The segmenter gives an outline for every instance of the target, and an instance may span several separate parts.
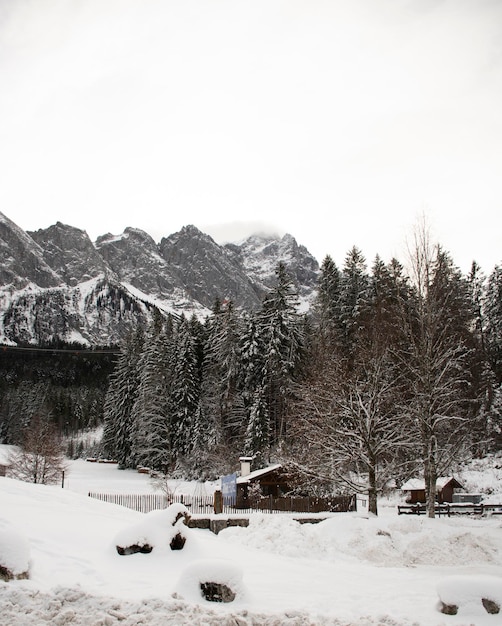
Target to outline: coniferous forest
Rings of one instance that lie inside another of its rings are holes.
[[[45,361],[24,355],[1,360],[0,439],[15,444],[35,413],[47,413],[65,435],[103,423],[102,455],[117,460],[120,468],[146,467],[171,476],[209,479],[234,470],[239,456],[252,455],[263,463],[276,459],[297,469],[311,490],[355,490],[369,486],[370,508],[376,511],[376,494],[390,479],[399,482],[418,474],[425,476],[427,493],[434,488],[437,477],[445,474],[456,461],[502,449],[502,268],[498,266],[486,277],[474,262],[468,275],[462,274],[447,251],[430,243],[426,231],[417,232],[406,271],[396,258],[386,263],[377,256],[370,266],[357,246],[348,251],[341,268],[327,255],[322,264],[315,304],[307,314],[299,312],[297,292],[284,264],[276,268],[276,283],[255,312],[237,310],[231,301],[215,300],[211,315],[202,321],[196,317],[164,316],[155,310],[149,325],[133,328],[116,353],[73,356],[71,349]]]

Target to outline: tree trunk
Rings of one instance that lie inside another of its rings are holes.
[[[428,517],[434,518],[435,516],[436,487],[437,477],[435,439],[436,438],[432,437],[429,443],[428,468],[428,478],[427,476],[428,484],[427,511]]]
[[[376,471],[374,466],[370,466],[368,476],[369,487],[368,491],[369,501],[368,505],[369,507],[369,513],[373,514],[376,516],[378,515],[377,502],[377,494],[376,475]]]

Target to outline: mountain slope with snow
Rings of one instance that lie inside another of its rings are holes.
[[[220,246],[210,237],[193,226],[187,226],[157,243],[144,231],[128,226],[121,235],[105,234],[92,243],[85,231],[60,223],[28,234],[0,212],[0,342],[15,344],[39,344],[59,340],[80,342],[90,345],[114,344],[121,339],[138,317],[143,322],[149,318],[149,311],[153,306],[166,313],[206,316],[216,300],[232,300],[238,308],[257,309],[264,295],[273,283],[275,269],[280,261],[285,263],[304,302],[311,300],[314,294],[319,267],[316,260],[288,234],[283,239],[254,237],[238,244]]]

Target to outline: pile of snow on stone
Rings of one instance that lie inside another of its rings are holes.
[[[164,510],[155,510],[145,514],[144,519],[119,531],[115,538],[115,545],[120,555],[127,555],[139,552],[150,553],[153,549],[160,550],[178,550],[183,548],[186,542],[188,529],[185,524],[189,518],[189,512],[183,504],[173,504]]]
[[[14,579],[21,579],[29,577],[30,553],[28,541],[26,537],[11,527],[7,524],[3,524],[0,528],[0,580],[8,581]]]
[[[459,575],[447,577],[438,584],[438,593],[440,600],[440,609],[443,613],[451,615],[470,615],[499,614],[502,606],[502,578],[491,576],[463,576]]]
[[[186,567],[177,585],[176,594],[181,598],[192,602],[209,601],[227,603],[244,600],[245,592],[243,581],[243,572],[241,567],[228,561],[216,559],[203,559],[192,563]]]

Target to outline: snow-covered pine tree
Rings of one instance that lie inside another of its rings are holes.
[[[241,323],[231,300],[217,306],[206,322],[206,334],[203,370],[203,401],[206,415],[211,415],[218,430],[216,440],[230,442],[242,435],[244,416],[242,398],[238,386],[241,370],[240,344]]]
[[[182,314],[175,333],[175,342],[172,385],[171,389],[170,418],[173,440],[173,453],[175,457],[181,457],[189,455],[193,449],[196,423],[199,416],[201,388],[200,363],[198,352],[197,338],[193,336],[190,323]]]
[[[364,318],[369,305],[369,278],[366,268],[366,262],[362,252],[354,245],[349,251],[346,256],[340,279],[340,320],[342,329],[344,349],[349,357],[355,349],[358,339],[358,332],[364,322]]]
[[[495,374],[498,383],[502,382],[502,266],[496,265],[488,279],[484,301],[484,306],[486,326],[485,333],[487,344],[487,349],[491,366]]]
[[[320,269],[320,273],[317,288],[317,295],[314,309],[319,330],[324,335],[330,335],[339,331],[340,317],[340,282],[341,278],[339,270],[331,256],[327,255],[324,259]]]
[[[121,344],[120,352],[115,369],[111,377],[104,404],[104,427],[102,444],[106,453],[109,457],[117,460],[120,468],[128,468],[136,466],[133,454],[134,421],[132,417],[133,408],[137,397],[139,382],[139,359],[143,350],[144,338],[143,328],[139,325],[135,330],[130,332]]]
[[[484,300],[486,288],[486,278],[479,265],[474,260],[467,278],[467,282],[470,298],[470,304],[472,312],[472,323],[470,328],[473,353],[470,360],[472,364],[471,370],[472,404],[473,417],[469,429],[471,434],[473,446],[472,451],[476,456],[483,456],[494,449],[498,435],[493,426],[493,407],[497,386],[496,376],[491,367],[486,336],[486,321],[484,307]]]
[[[248,414],[253,402],[256,390],[262,386],[265,379],[265,368],[266,358],[264,344],[264,338],[258,316],[254,313],[244,313],[242,323],[242,331],[240,335],[240,349],[239,349],[241,365],[240,369],[239,388],[241,392],[245,408]]]
[[[246,455],[260,459],[266,458],[270,443],[270,417],[265,395],[265,390],[261,385],[254,391],[253,401],[251,405],[249,417],[244,444],[244,451]]]
[[[169,411],[170,369],[170,361],[172,346],[172,325],[169,321],[165,328],[159,318],[154,318],[146,338],[143,351],[139,361],[139,383],[136,400],[132,412],[135,434],[133,447],[136,464],[166,473],[172,464],[170,416]]]
[[[265,361],[264,372],[266,376],[264,383],[265,387],[271,426],[271,437],[274,443],[278,443],[286,434],[287,430],[286,426],[287,402],[292,390],[292,384],[295,376],[299,371],[304,354],[305,338],[303,317],[298,311],[298,297],[291,278],[288,274],[284,263],[279,263],[276,272],[276,285],[265,298],[258,318],[260,330],[260,335],[263,339],[263,345]]]

